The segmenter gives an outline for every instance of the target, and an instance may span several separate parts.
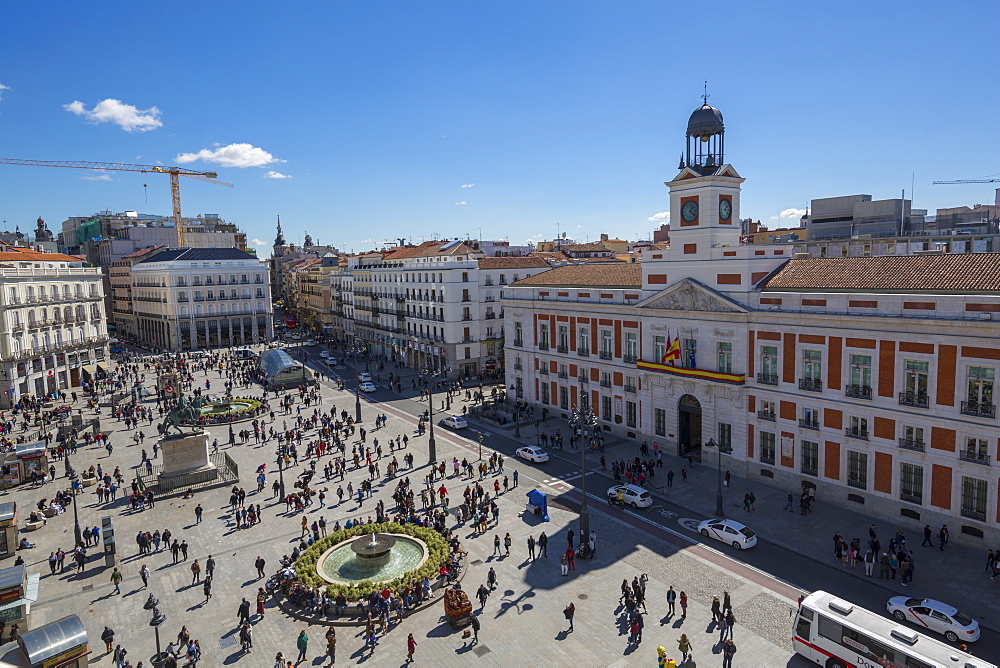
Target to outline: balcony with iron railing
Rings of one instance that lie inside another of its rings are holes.
[[[602,379],[600,382],[600,386],[604,388],[611,388],[612,384],[611,380],[606,379]]]
[[[995,404],[987,403],[979,401],[962,401],[960,411],[963,415],[967,415],[976,417],[991,418],[996,418],[996,408]]]
[[[766,410],[758,410],[757,415],[758,419],[776,422],[776,416],[775,412]]]
[[[541,340],[538,345],[538,349],[541,350],[545,351],[549,349],[549,346],[547,341],[545,340]]]
[[[515,371],[521,371],[523,370],[523,366],[521,362],[516,360],[513,367]]]
[[[613,360],[613,354],[611,351],[603,350],[599,354],[599,358],[603,360]]]
[[[928,408],[929,404],[928,396],[926,392],[914,393],[916,392],[898,392],[898,401],[899,405],[921,408]]]
[[[578,347],[577,350],[577,354],[582,357],[586,357],[590,355],[590,349],[586,347]]]
[[[920,505],[922,504],[922,494],[918,493],[908,492],[901,489],[899,496],[900,500]]]
[[[959,459],[962,461],[981,464],[989,466],[991,462],[991,458],[990,455],[984,452],[982,453],[975,450],[959,450]]]
[[[633,354],[625,354],[623,357],[623,362],[626,364],[635,364],[637,361],[637,356]]]
[[[559,343],[561,344],[557,344],[556,348],[557,352],[562,353],[568,353],[569,351],[568,345],[564,343]]]
[[[821,379],[815,378],[799,378],[798,383],[799,389],[802,390],[816,392],[823,392],[823,384]]]
[[[538,368],[539,375],[543,375],[545,376],[549,375],[549,370],[547,366],[544,365]]]
[[[512,345],[516,347],[522,347],[524,346],[523,342],[523,338],[517,338],[517,337],[513,340]]]
[[[581,384],[589,384],[589,376],[585,375],[579,375],[577,379],[577,381]]]
[[[914,438],[898,437],[898,444],[900,448],[909,450],[922,452],[925,451],[925,442],[921,439]]]
[[[633,394],[637,393],[637,386],[634,384],[627,384],[625,385],[624,386],[624,392],[629,393],[633,393]]]
[[[869,440],[869,432],[866,430],[852,428],[848,427],[850,428],[845,428],[845,437],[853,438],[866,441]]]
[[[845,395],[848,397],[868,400],[872,400],[872,389],[870,385],[862,385],[852,384],[845,387]]]
[[[866,479],[858,476],[849,474],[847,481],[848,486],[860,489],[867,489]]]
[[[761,384],[776,386],[778,385],[778,376],[775,374],[757,373],[757,382]]]
[[[559,376],[557,377],[564,379],[568,379],[568,373],[565,371],[559,371],[557,375]]]
[[[804,474],[814,476],[818,476],[818,464],[807,464],[803,463],[801,467],[801,472]]]
[[[799,427],[802,428],[814,430],[820,430],[820,425],[818,419],[799,419]]]
[[[495,319],[496,317],[496,313],[492,312],[488,312],[484,314],[484,319],[488,320]]]

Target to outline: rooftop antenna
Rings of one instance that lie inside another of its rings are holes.
[[[710,97],[710,96],[707,92],[707,80],[704,81],[703,103],[704,106],[707,106],[707,101]]]

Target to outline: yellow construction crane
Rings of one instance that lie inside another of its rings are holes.
[[[179,247],[184,247],[184,233],[181,214],[180,199],[179,176],[182,176],[233,188],[232,184],[217,180],[218,175],[214,172],[201,172],[173,166],[131,164],[127,163],[109,163],[82,161],[51,161],[5,158],[0,158],[0,164],[6,164],[73,168],[93,170],[120,171],[150,173],[162,173],[170,175],[173,215],[173,219],[176,227]]]

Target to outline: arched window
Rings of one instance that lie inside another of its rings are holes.
[[[188,316],[188,307],[183,305],[181,305],[179,311],[180,317],[185,318],[189,317]]]
[[[215,308],[214,304],[209,304],[208,307],[208,315],[210,316],[215,315]]]
[[[219,305],[219,314],[222,315],[226,315],[227,311],[226,304],[225,305],[224,303]]]
[[[83,327],[79,327],[77,331],[78,338],[78,342],[83,342],[85,339],[85,331]]]

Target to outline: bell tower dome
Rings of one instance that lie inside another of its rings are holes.
[[[688,122],[686,136],[686,153],[680,168],[689,167],[698,171],[705,175],[714,172],[725,163],[724,154],[724,143],[725,127],[721,111],[707,104],[707,92],[703,97],[703,104],[691,114]]]

